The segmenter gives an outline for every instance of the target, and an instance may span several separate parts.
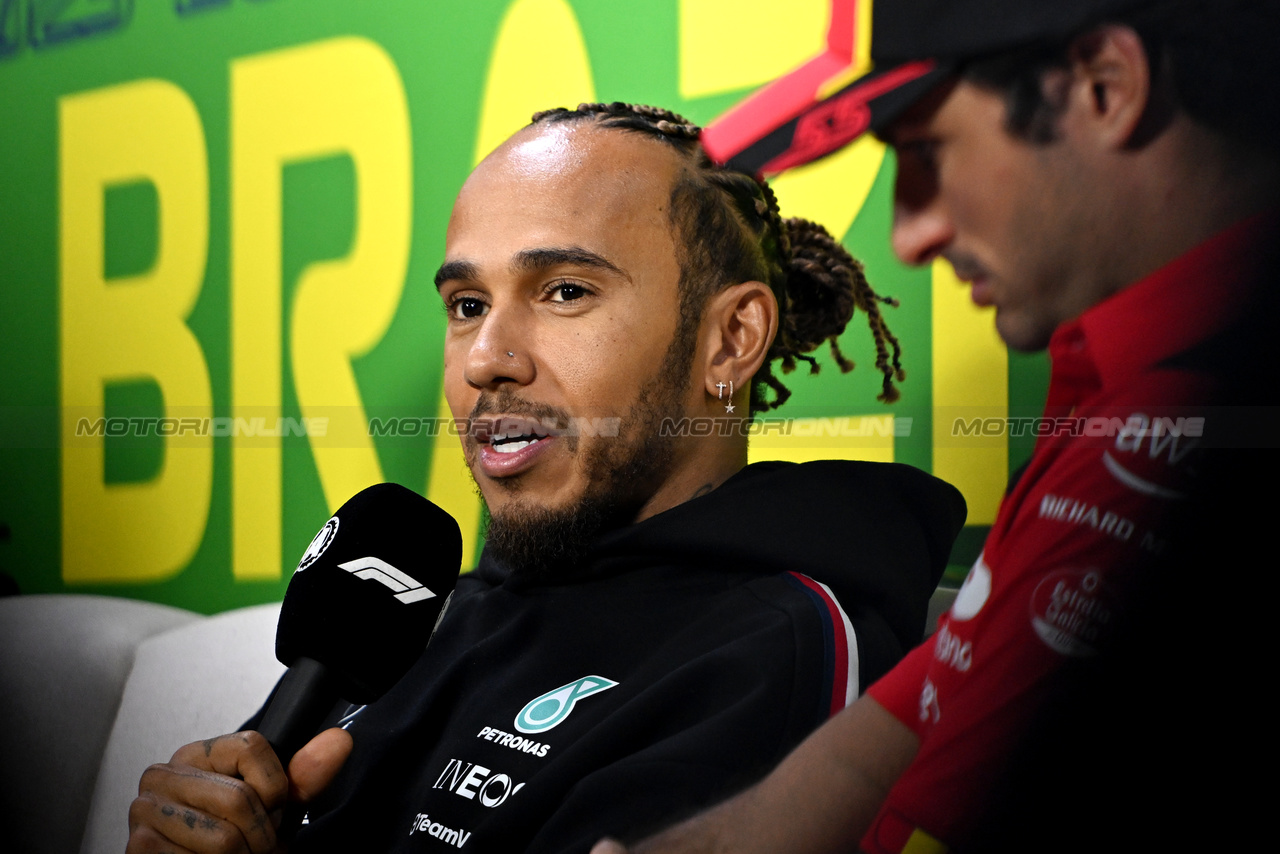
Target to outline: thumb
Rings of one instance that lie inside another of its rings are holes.
[[[591,850],[590,854],[628,854],[627,849],[621,844],[615,840],[607,838],[599,841]]]
[[[341,769],[353,748],[352,736],[343,729],[332,728],[318,734],[295,754],[288,767],[291,801],[307,803],[323,792]]]

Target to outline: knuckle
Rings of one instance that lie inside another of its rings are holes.
[[[247,747],[255,750],[265,748],[269,746],[267,740],[262,734],[255,730],[246,730],[236,733],[230,737],[238,740]]]
[[[139,794],[129,806],[129,838],[132,842],[134,833],[145,835],[149,827],[148,823],[155,814],[156,807],[155,800]]]
[[[162,850],[166,847],[172,849],[171,845],[167,846],[168,840],[152,827],[146,825],[131,829],[125,854],[151,854]]]
[[[146,821],[153,814],[156,805],[154,799],[145,794],[141,794],[131,802],[128,812],[129,826],[131,830],[143,827]]]
[[[233,778],[223,778],[219,780],[223,787],[217,798],[219,804],[218,813],[239,827],[249,830],[259,829],[270,824],[267,818],[267,810],[258,792],[249,784]]]
[[[245,852],[249,850],[240,831],[230,823],[224,821],[208,820],[199,827],[204,841],[204,846],[210,850],[220,852]]]
[[[145,769],[139,780],[139,794],[143,794],[158,785],[160,781],[168,776],[171,770],[169,765],[161,763],[156,763]]]
[[[267,761],[277,761],[274,750],[264,735],[256,731],[245,731],[237,734],[241,739],[244,749],[255,758]]]
[[[273,748],[265,737],[259,731],[247,730],[225,737],[235,740],[237,752],[257,763],[270,766],[279,764]]]
[[[178,764],[195,765],[207,758],[213,745],[218,741],[217,737],[187,744],[175,751],[170,760],[170,764]]]
[[[226,778],[223,782],[228,798],[241,812],[256,813],[261,806],[261,800],[255,789],[244,781],[232,778]]]

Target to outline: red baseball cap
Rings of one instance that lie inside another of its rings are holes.
[[[833,0],[826,51],[747,98],[705,127],[700,140],[711,159],[750,173],[774,174],[830,154],[870,130],[881,130],[914,103],[953,74],[963,61],[1033,42],[1066,37],[1113,14],[1157,3],[1161,0],[876,0],[871,10],[870,71],[843,85],[839,83],[853,71],[858,6],[871,0]]]

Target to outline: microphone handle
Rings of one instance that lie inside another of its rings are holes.
[[[340,698],[339,691],[324,664],[304,656],[295,660],[285,673],[260,722],[259,732],[267,739],[287,773],[289,763],[296,752],[316,735],[325,718]]]

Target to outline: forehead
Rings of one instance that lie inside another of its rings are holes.
[[[599,128],[589,121],[530,126],[514,136],[484,160],[468,178],[457,198],[446,237],[446,257],[543,247],[576,246],[601,255],[621,267],[625,255],[637,251],[674,254],[668,210],[672,185],[682,166],[677,153],[658,141],[634,132],[613,128]]]

